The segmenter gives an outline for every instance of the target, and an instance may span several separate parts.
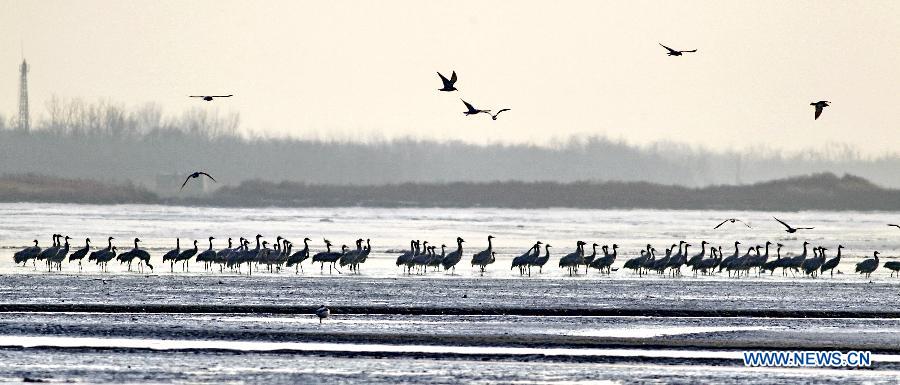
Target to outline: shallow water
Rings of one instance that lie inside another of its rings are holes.
[[[81,312],[0,312],[0,381],[20,381],[25,378],[94,383],[514,383],[519,384],[700,383],[897,383],[900,379],[900,320],[893,318],[900,303],[900,280],[881,267],[870,280],[853,273],[854,264],[879,249],[889,261],[900,251],[900,231],[884,225],[900,218],[900,213],[819,212],[773,213],[792,224],[817,227],[798,236],[786,234],[768,213],[753,212],[625,210],[391,209],[351,208],[303,209],[248,209],[123,205],[0,204],[0,304],[81,306]],[[829,248],[832,257],[838,243],[846,247],[838,274],[820,279],[777,274],[732,279],[724,273],[713,276],[640,277],[620,269],[608,277],[593,271],[573,277],[557,267],[559,257],[574,250],[576,240],[621,246],[615,269],[649,243],[661,250],[682,238],[696,244],[705,239],[731,255],[735,239],[747,246],[771,241],[785,244],[783,256],[799,252],[804,239]],[[206,249],[206,237],[215,236],[214,248],[225,247],[227,237],[252,236],[258,233],[270,241],[282,234],[301,246],[303,237],[310,237],[313,252],[322,250],[324,237],[340,246],[361,237],[372,239],[373,252],[359,274],[323,272],[306,262],[302,271],[206,272],[194,262],[187,272],[161,264],[161,256],[180,236],[184,250],[194,238]],[[154,271],[138,274],[117,263],[101,274],[95,265],[63,264],[63,272],[46,272],[42,266],[13,266],[11,255],[37,236],[44,247],[54,231],[72,236],[72,250],[82,247],[84,236],[103,248],[108,235],[123,252],[137,236],[153,257]],[[878,365],[867,370],[745,368],[735,361],[741,349],[831,349],[837,347],[878,351],[872,358]],[[98,305],[142,307],[150,304],[168,306],[234,306],[265,305],[299,308],[327,304],[333,308],[390,309],[386,314],[334,314],[322,324],[311,314],[188,313],[92,312],[86,307]],[[408,276],[394,264],[397,254],[413,238],[454,247],[456,235],[467,239],[464,259],[453,274],[438,272]],[[526,278],[509,269],[510,261],[538,240],[551,244],[551,260],[541,272]],[[626,317],[490,315],[491,309],[627,309],[640,314]],[[721,311],[826,311],[825,318],[720,317]],[[486,235],[493,234],[497,261],[482,274],[467,263],[472,253],[486,248]],[[690,309],[706,313],[699,317],[644,317],[647,309]],[[711,228],[730,215],[746,219],[754,229],[737,224]],[[870,312],[870,318],[829,318],[828,312]],[[406,314],[405,309],[436,309],[436,315]],[[462,310],[458,315],[443,314],[445,310]]]
[[[488,275],[495,278],[518,277],[518,272],[509,270],[510,260],[528,250],[536,240],[551,244],[551,260],[543,271],[545,277],[566,277],[567,271],[554,267],[560,256],[573,251],[576,240],[621,246],[615,269],[649,243],[653,244],[662,256],[664,248],[683,239],[694,244],[688,254],[698,253],[701,239],[722,247],[726,255],[733,253],[735,240],[741,240],[741,254],[748,247],[770,241],[784,243],[783,256],[801,252],[803,240],[829,248],[828,257],[835,256],[838,243],[845,246],[842,262],[838,269],[848,278],[853,277],[854,264],[880,249],[883,261],[894,259],[900,251],[900,231],[884,224],[900,221],[900,212],[795,212],[791,213],[703,211],[541,209],[535,210],[482,208],[477,209],[287,208],[248,209],[137,205],[5,204],[0,205],[0,273],[30,272],[34,269],[13,266],[11,255],[37,237],[43,248],[50,244],[50,234],[57,232],[73,237],[71,250],[83,247],[84,237],[90,237],[97,248],[105,247],[107,236],[116,237],[114,244],[122,251],[131,249],[133,237],[140,237],[144,248],[151,252],[156,273],[168,272],[170,267],[162,266],[161,255],[175,246],[174,238],[181,237],[183,250],[190,247],[195,238],[201,251],[208,247],[207,237],[215,236],[214,249],[227,246],[227,238],[250,237],[261,233],[271,243],[278,234],[291,239],[298,251],[305,236],[311,239],[310,247],[315,252],[324,250],[323,237],[337,245],[346,244],[352,247],[356,238],[372,239],[373,253],[363,268],[363,275],[375,277],[398,276],[399,270],[394,264],[397,254],[384,251],[408,249],[410,239],[428,240],[433,245],[446,245],[448,252],[454,249],[457,235],[465,239],[465,257],[455,272],[461,277],[481,275],[467,264],[470,255],[487,247],[486,235],[493,234],[497,262],[488,268]],[[815,226],[814,230],[789,235],[772,219],[773,215],[797,226]],[[743,218],[754,227],[749,229],[740,224],[728,224],[717,230],[712,229],[721,219],[734,216]],[[77,264],[64,264],[63,271],[78,272]],[[112,263],[109,272],[123,272],[125,268]],[[889,272],[881,267],[874,277],[888,276]],[[203,268],[192,263],[190,270],[197,273]],[[307,263],[303,271],[319,271]],[[626,272],[618,271],[612,276],[622,276]],[[96,265],[85,269],[96,271]],[[774,259],[774,246],[770,251]]]

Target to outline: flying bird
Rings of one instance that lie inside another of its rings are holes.
[[[790,233],[794,233],[798,231],[799,230],[808,230],[815,229],[812,227],[802,227],[794,228],[789,225],[776,217],[772,217],[784,226],[786,227],[786,232]]]
[[[461,99],[463,103],[464,103],[468,110],[463,113],[466,115],[474,115],[480,113],[486,113],[490,115],[490,110],[482,110],[474,108],[471,104]]]
[[[743,224],[747,227],[749,228],[753,228],[751,226],[744,222],[738,219],[734,218],[730,218],[723,221],[715,227],[713,228],[716,229],[717,229],[723,225],[728,222],[732,223],[739,222]]]
[[[225,98],[234,96],[230,94],[228,95],[205,95],[207,96],[201,95],[195,95],[189,96],[192,98],[201,98],[205,101],[213,101],[214,98]]]
[[[682,56],[683,53],[688,53],[697,52],[697,50],[696,49],[692,50],[685,50],[683,51],[675,50],[660,43],[658,44],[668,50],[667,55],[670,56]]]
[[[817,101],[819,102],[810,103],[810,105],[815,107],[815,112],[814,119],[816,120],[819,118],[823,111],[824,107],[826,107],[830,106],[829,101]]]
[[[888,224],[888,226],[894,227],[898,227],[896,228],[900,229],[900,225],[896,224]]]
[[[449,80],[439,72],[437,73],[439,76],[444,86],[438,91],[443,91],[448,92],[453,91],[457,91],[454,85],[457,80],[457,75],[454,70]]]
[[[190,179],[199,177],[202,175],[206,176],[214,182],[217,182],[212,176],[205,172],[199,171],[201,172],[195,172],[189,175],[185,180],[182,186],[181,187],[182,191]]]
[[[500,110],[495,114],[491,114],[492,120],[497,120],[499,114],[505,111],[509,111],[511,109],[507,108],[505,108]]]

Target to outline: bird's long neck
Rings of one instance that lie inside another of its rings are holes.
[[[805,257],[808,255],[807,243],[804,243],[803,248],[803,252],[802,256]]]
[[[308,250],[308,241],[304,239],[304,250]]]
[[[738,254],[739,252],[738,244],[736,241],[735,246],[735,254]]]
[[[488,239],[489,247],[488,245],[488,250],[492,250],[492,238],[489,237]]]
[[[111,239],[108,239],[108,249],[111,249],[112,247],[111,243]]]
[[[212,250],[213,248],[212,239],[209,239],[209,250]]]
[[[705,256],[706,252],[706,243],[702,243],[701,246],[701,251],[700,255],[701,257]]]
[[[134,248],[137,249],[138,247],[138,242],[136,239],[134,242]]]

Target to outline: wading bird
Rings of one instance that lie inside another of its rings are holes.
[[[82,261],[87,254],[90,250],[90,238],[85,238],[85,247],[78,250],[73,253],[69,256],[69,262],[72,262],[73,260],[77,260],[79,265],[79,271],[83,270],[82,269]]]
[[[824,273],[824,271],[830,271],[830,275],[833,276],[833,271],[837,266],[840,263],[843,246],[839,244],[837,251],[837,256],[823,263],[820,269],[820,273]]]
[[[461,260],[463,253],[463,247],[464,239],[460,237],[457,237],[457,244],[458,246],[456,250],[448,254],[442,259],[441,264],[445,271],[452,269],[454,270],[451,274],[455,274],[455,266]]]
[[[810,105],[815,107],[814,120],[818,119],[822,113],[824,108],[830,106],[830,102],[826,101],[820,101],[816,102],[810,103]]]
[[[187,177],[181,187],[182,191],[190,179],[199,177],[202,175],[206,176],[214,182],[217,182],[212,176],[205,172],[199,171],[198,172],[194,172]]]
[[[453,91],[457,91],[454,85],[457,80],[457,74],[453,71],[450,79],[448,79],[439,72],[437,73],[442,81],[443,87],[439,91],[449,92]]]
[[[330,311],[325,305],[321,305],[320,307],[316,309],[315,313],[316,315],[319,319],[321,324],[323,320],[324,319],[330,316]]]
[[[697,50],[696,49],[692,50],[682,50],[684,51],[675,50],[660,43],[659,44],[667,50],[668,50],[667,55],[670,56],[682,56],[683,53],[690,53],[697,52]]]
[[[487,249],[481,251],[473,255],[471,263],[472,266],[479,266],[481,273],[483,274],[487,265],[495,262],[495,257],[493,253],[492,246],[492,240],[495,236],[489,235],[487,239],[488,239],[488,245]]]
[[[19,251],[14,254],[14,261],[16,264],[21,263],[25,264],[29,259],[34,259],[42,250],[38,245],[38,239],[33,240],[34,246],[27,247]]]
[[[813,227],[800,227],[794,228],[789,225],[776,217],[772,217],[784,226],[786,227],[786,232],[789,233],[795,233],[799,230],[810,230],[815,228]]]
[[[879,252],[875,250],[873,258],[864,260],[864,261],[857,263],[855,271],[859,273],[865,274],[865,278],[870,278],[871,273],[877,269],[879,262],[879,257],[878,259]]]
[[[885,262],[883,266],[887,269],[891,270],[891,277],[893,277],[896,273],[899,278],[900,276],[900,261],[887,261],[889,262]]]

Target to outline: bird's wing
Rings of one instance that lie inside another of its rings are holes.
[[[512,110],[508,108],[505,108],[500,110],[495,114],[499,115],[502,112]]]
[[[451,83],[455,83],[457,80],[457,74],[453,71],[450,79]]]
[[[888,226],[897,227],[899,229],[900,229],[900,225],[894,224],[888,224]]]
[[[183,189],[188,181],[191,179],[191,176],[188,176],[185,180],[182,186],[181,185],[181,189]]]
[[[815,115],[814,119],[817,119],[821,114],[823,110],[823,106],[819,104],[816,104],[815,107]]]
[[[470,111],[476,111],[476,109],[469,103],[461,99],[462,101],[468,109]]]
[[[215,182],[217,182],[212,176],[205,172],[198,172],[198,174],[207,176],[208,177]]]
[[[745,222],[742,221],[738,219],[737,221],[740,222],[749,228],[753,228],[750,225]]]
[[[721,223],[714,227],[714,229],[717,229],[723,225],[730,220],[727,219],[721,222]]]
[[[773,217],[774,219],[786,227],[786,228],[791,229],[791,227],[787,224],[781,220],[776,217]]]
[[[192,95],[188,97],[197,98],[202,98],[207,96],[201,95]]]
[[[683,53],[688,53],[697,52],[697,49],[693,49],[695,50],[691,50],[679,51]]]
[[[210,95],[210,97],[219,98],[230,97],[234,95]]]
[[[813,227],[800,227],[796,228],[796,230],[811,230],[815,228]]]
[[[444,85],[447,85],[451,83],[451,81],[449,80],[443,75],[439,72],[437,72],[441,80]]]
[[[660,42],[659,45],[660,45],[666,49],[671,52],[677,52],[677,51],[671,48],[661,44]]]

